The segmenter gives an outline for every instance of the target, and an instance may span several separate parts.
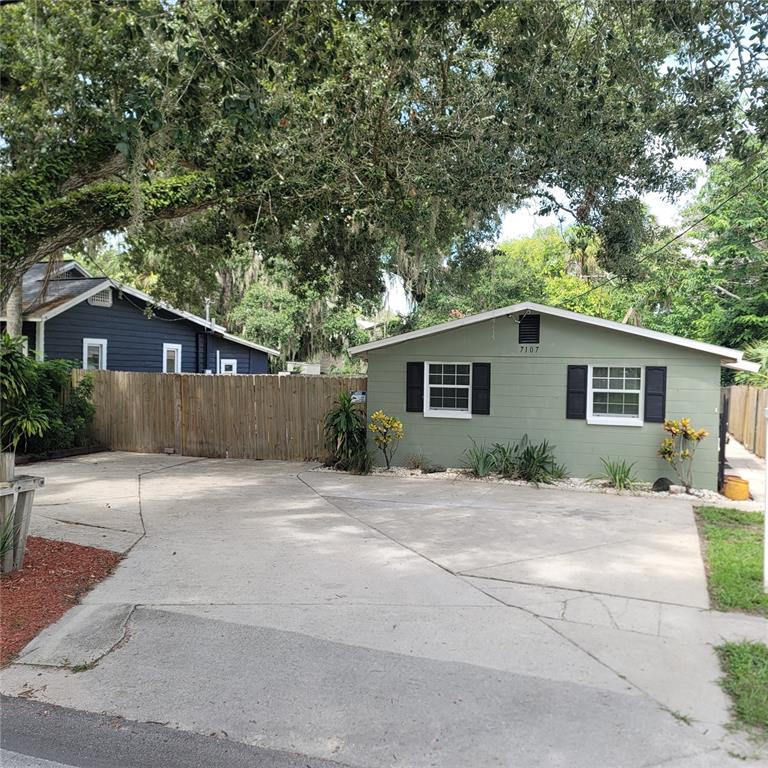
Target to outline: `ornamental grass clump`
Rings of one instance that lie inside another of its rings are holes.
[[[603,473],[589,477],[588,481],[599,480],[605,482],[608,486],[621,491],[626,490],[633,490],[641,484],[634,471],[635,463],[628,463],[623,460],[614,460],[602,458],[600,459],[604,469]]]
[[[696,430],[691,425],[690,418],[683,418],[679,420],[665,419],[663,429],[671,436],[662,440],[657,454],[670,464],[675,470],[681,483],[688,493],[693,485],[692,464],[698,444],[710,433],[703,429]]]
[[[382,451],[387,469],[391,468],[391,461],[397,449],[399,442],[404,437],[404,430],[402,422],[394,417],[386,415],[383,411],[375,411],[371,417],[369,428],[373,435],[374,444]]]

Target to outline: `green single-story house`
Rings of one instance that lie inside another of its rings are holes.
[[[673,469],[657,456],[664,418],[690,417],[694,426],[710,432],[700,445],[694,463],[694,485],[712,490],[717,486],[720,391],[720,368],[755,371],[757,365],[744,360],[740,351],[539,304],[526,302],[353,347],[349,354],[368,358],[367,413],[381,410],[402,420],[406,432],[394,460],[403,466],[413,454],[446,466],[462,466],[464,450],[474,441],[487,444],[518,441],[525,433],[533,442],[548,440],[571,476],[585,477],[601,471],[600,457],[623,459],[634,462],[637,475],[648,482],[665,475],[674,479]]]

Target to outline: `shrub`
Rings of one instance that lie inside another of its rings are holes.
[[[554,448],[546,440],[540,444],[531,444],[526,434],[518,442],[513,444],[496,443],[493,447],[493,453],[497,471],[506,477],[536,483],[548,483],[566,477],[566,469],[561,465],[557,464],[554,454]]]
[[[0,341],[0,449],[4,451],[15,451],[20,442],[32,436],[41,436],[49,425],[49,418],[35,397],[36,365],[24,352],[21,339],[15,339],[4,333]]]
[[[408,457],[407,464],[408,468],[415,470],[422,470],[430,464],[422,453],[412,454],[412,455]]]
[[[473,439],[472,446],[464,451],[465,463],[475,477],[486,477],[497,469],[497,460],[493,450],[482,444],[477,444]]]
[[[601,474],[589,477],[588,480],[601,480],[606,481],[609,486],[621,490],[632,490],[638,486],[639,480],[634,472],[635,463],[628,463],[623,460],[613,460],[601,458],[604,470]]]
[[[495,443],[492,449],[496,463],[496,470],[502,475],[506,477],[517,477],[518,448],[519,444],[501,443]]]
[[[693,485],[692,475],[692,465],[696,449],[700,441],[709,435],[704,429],[696,430],[692,427],[689,418],[683,418],[679,420],[665,419],[663,428],[671,437],[663,439],[657,453],[674,468],[687,493]]]
[[[92,402],[93,378],[88,374],[75,386],[71,387],[71,371],[75,364],[64,360],[54,360],[35,364],[37,373],[32,395],[48,417],[48,428],[40,435],[29,436],[24,443],[24,449],[30,453],[40,453],[60,449],[88,445],[88,428],[95,414],[95,408]]]
[[[550,483],[568,476],[565,467],[556,462],[554,451],[555,446],[551,446],[546,440],[539,444],[529,444],[525,435],[521,441],[517,462],[517,476],[521,479],[534,483]]]
[[[394,417],[388,416],[383,411],[376,411],[371,417],[369,428],[374,435],[373,439],[378,448],[382,451],[387,469],[391,467],[391,461],[397,449],[399,442],[404,437],[404,429],[401,421]]]
[[[370,458],[366,444],[367,438],[365,418],[361,405],[354,402],[350,394],[343,391],[338,397],[335,406],[325,415],[324,429],[327,448],[331,454],[334,466],[338,469],[366,473],[370,470]]]

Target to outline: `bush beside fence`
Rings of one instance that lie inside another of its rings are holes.
[[[768,390],[744,385],[735,385],[728,388],[730,400],[728,423],[728,432],[750,451],[760,457],[765,457],[766,426],[765,419],[765,410],[768,405]]]
[[[325,457],[323,418],[341,391],[366,390],[367,377],[247,375],[218,376],[191,374],[162,374],[110,371],[90,371],[94,381],[93,401],[97,411],[91,429],[93,440],[114,450],[155,453],[173,449],[176,453],[194,456],[284,460],[307,460]],[[75,384],[83,377],[85,371],[77,370],[72,373]]]

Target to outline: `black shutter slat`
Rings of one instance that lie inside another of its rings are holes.
[[[586,419],[587,407],[587,387],[588,365],[568,365],[567,371],[566,419]]]
[[[644,422],[663,423],[665,418],[666,398],[666,388],[667,368],[663,366],[646,366],[645,372]]]
[[[406,367],[406,412],[423,412],[424,408],[424,362],[407,362]]]
[[[520,319],[518,324],[519,334],[519,344],[539,344],[540,340],[540,315],[526,315]]]
[[[473,414],[477,414],[486,415],[490,414],[491,363],[472,363],[472,405],[471,410]]]

